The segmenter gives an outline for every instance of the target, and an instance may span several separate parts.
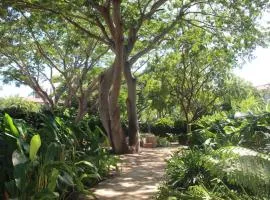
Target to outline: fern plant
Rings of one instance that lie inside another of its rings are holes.
[[[228,147],[223,147],[215,151],[210,155],[204,156],[204,167],[208,170],[211,175],[222,179],[229,184],[237,186],[246,190],[246,192],[259,196],[270,198],[270,157],[266,154],[259,153],[253,150],[241,147],[232,146]]]
[[[217,150],[205,149],[206,150],[197,149],[187,150],[183,152],[175,154],[168,162],[166,173],[166,182],[161,187],[157,199],[161,200],[168,199],[188,199],[201,200],[205,199],[214,200],[266,200],[270,198],[270,194],[269,190],[270,186],[270,157],[266,154],[260,153],[250,149],[234,146],[230,146],[226,147],[223,147]]]

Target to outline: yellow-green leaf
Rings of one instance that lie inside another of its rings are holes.
[[[34,160],[39,149],[41,145],[41,139],[39,134],[35,135],[31,138],[30,144],[30,148],[29,157],[32,162]]]
[[[8,125],[10,130],[13,135],[13,136],[18,137],[19,137],[19,132],[15,125],[14,124],[12,119],[6,112],[5,114],[5,121],[7,125]]]

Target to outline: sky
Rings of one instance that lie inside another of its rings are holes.
[[[31,88],[24,86],[17,87],[13,84],[9,85],[5,85],[1,83],[0,84],[1,86],[0,91],[0,97],[15,96],[25,97],[30,96],[28,95],[32,92]]]
[[[270,83],[270,47],[266,48],[258,47],[257,48],[254,53],[255,58],[251,61],[245,64],[244,65],[241,69],[238,69],[234,70],[234,73],[244,79],[250,82],[255,86],[257,86],[265,84]]]
[[[240,69],[238,69],[234,70],[234,73],[244,79],[250,82],[255,86],[263,85],[269,83],[270,83],[270,46],[267,48],[257,47],[254,53],[255,58],[248,62]],[[268,31],[269,30],[270,24],[270,11],[263,13],[262,19],[258,21],[259,24],[264,27],[268,27]]]

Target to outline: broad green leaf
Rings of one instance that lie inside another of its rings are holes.
[[[15,137],[19,137],[19,132],[15,125],[14,124],[12,119],[6,112],[5,114],[5,121],[7,125],[8,125],[11,132]]]
[[[39,149],[41,145],[41,139],[39,134],[35,135],[34,135],[31,140],[30,143],[30,148],[29,157],[32,162],[34,160]]]
[[[71,175],[65,172],[64,171],[63,175],[59,176],[59,179],[62,184],[63,182],[63,185],[67,186],[74,187],[75,184],[74,183],[73,179]]]
[[[40,200],[46,200],[51,199],[49,200],[55,199],[59,199],[59,194],[57,192],[53,192],[46,188],[47,189],[44,189],[36,194],[35,195],[35,199]]]
[[[91,162],[83,160],[84,161],[80,161],[76,163],[74,164],[76,165],[84,165],[92,168],[96,168],[95,167]]]
[[[51,173],[50,178],[49,176],[48,190],[52,192],[54,192],[56,185],[59,174],[59,171],[58,170],[54,168]]]

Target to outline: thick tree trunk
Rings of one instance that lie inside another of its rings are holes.
[[[118,104],[118,99],[121,83],[121,73],[120,75],[120,80],[116,82],[116,78],[119,78],[115,73],[115,63],[113,66],[101,75],[100,80],[99,103],[100,103],[99,110],[102,123],[109,139],[111,145],[114,152],[118,154],[128,153],[129,151],[128,146],[126,142],[125,136],[121,126],[120,117],[120,110]],[[114,83],[113,81],[114,78]]]
[[[100,85],[100,92],[99,96],[100,100],[100,114],[103,125],[110,138],[113,149],[115,153],[139,152],[139,145],[138,122],[136,110],[136,80],[132,76],[130,66],[126,66],[127,62],[127,54],[124,42],[124,36],[123,25],[121,17],[121,7],[120,9],[121,0],[112,0],[112,8],[111,12],[105,7],[99,7],[100,11],[103,15],[107,24],[110,28],[111,36],[112,34],[113,43],[112,48],[115,54],[115,59],[114,63],[112,67],[112,72],[109,70],[101,76]],[[120,92],[122,76],[122,70],[123,70],[127,82],[128,90],[127,108],[129,125],[129,145],[131,148],[128,147],[126,140],[120,121],[120,111],[118,103],[118,99]],[[111,77],[109,74],[112,73]]]
[[[121,123],[120,120],[120,110],[118,105],[114,106],[116,107],[111,107],[110,111],[111,117],[111,127],[112,137],[112,141],[114,145],[114,152],[117,154],[122,154],[127,153],[130,151],[126,142],[126,138],[122,129]]]
[[[83,95],[79,97],[78,100],[78,106],[77,115],[75,119],[75,123],[77,123],[84,117],[87,112],[87,107],[88,109],[87,102],[87,97],[86,99],[85,95]]]
[[[109,96],[107,90],[104,95],[105,100],[101,100],[104,101],[106,109],[104,113],[103,117],[105,117],[105,123],[110,135],[111,139],[112,146],[115,153],[120,154],[129,152],[128,146],[126,142],[126,138],[122,129],[120,118],[120,109],[118,104],[118,100],[120,92],[122,76],[122,71],[124,64],[124,39],[123,26],[121,16],[121,10],[120,6],[121,2],[120,0],[112,0],[112,22],[110,18],[109,20],[111,25],[113,23],[112,29],[112,33],[114,44],[114,48],[115,58],[112,70],[112,76],[111,87],[103,85],[104,87],[109,88]],[[109,114],[109,120],[107,119]]]
[[[136,80],[132,75],[130,65],[129,67],[128,62],[124,67],[124,73],[127,84],[128,92],[128,96],[126,100],[127,111],[128,117],[128,129],[129,141],[130,151],[134,153],[139,152],[140,145],[139,144],[139,133],[138,120],[136,106]]]
[[[116,54],[115,61],[113,67],[113,75],[112,86],[110,91],[109,106],[109,110],[111,126],[112,140],[114,148],[114,152],[118,154],[121,154],[129,152],[129,149],[127,144],[125,135],[122,129],[120,118],[120,109],[118,104],[118,100],[120,93],[121,84],[122,76],[122,69],[124,64],[123,59],[123,41],[121,37],[119,37],[116,44]]]
[[[114,146],[114,144],[112,140],[111,124],[109,106],[109,93],[112,82],[112,68],[114,67],[111,67],[111,68],[104,72],[100,77],[100,81],[99,86],[100,84],[99,91],[99,112],[102,124],[106,132],[110,142],[110,144],[113,150],[115,149]]]

